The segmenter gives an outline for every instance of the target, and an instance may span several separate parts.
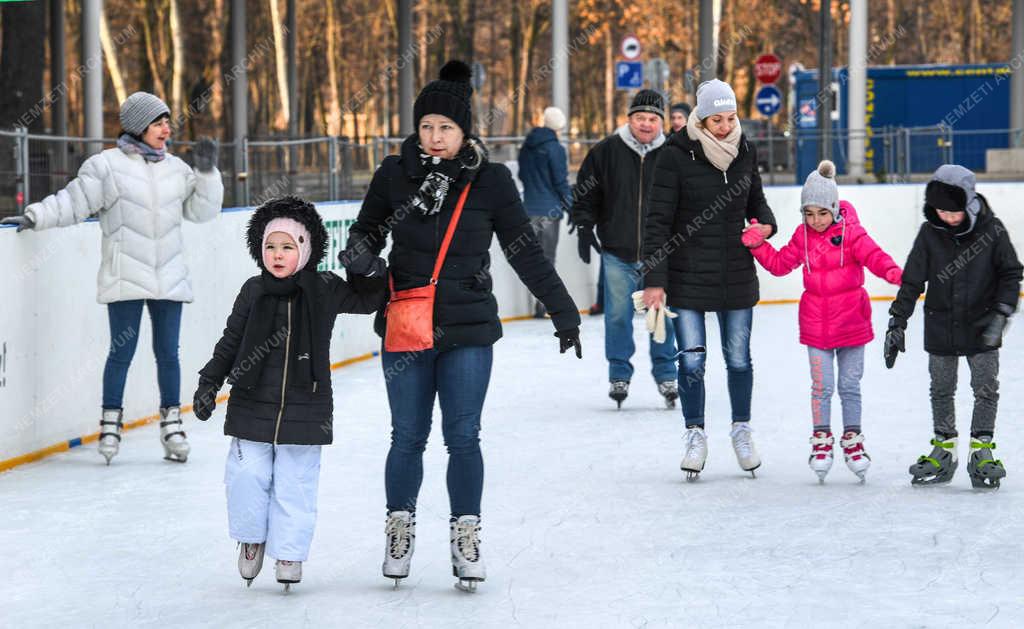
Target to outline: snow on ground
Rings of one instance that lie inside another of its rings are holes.
[[[584,319],[584,361],[559,353],[548,321],[510,323],[497,347],[482,432],[486,471],[482,539],[489,577],[474,596],[454,590],[449,561],[444,450],[437,421],[428,447],[412,574],[397,591],[380,574],[384,537],[383,465],[388,445],[388,411],[379,359],[335,371],[336,443],[324,451],[318,526],[303,582],[287,595],[274,580],[271,559],[250,589],[244,588],[236,570],[236,546],[227,536],[222,477],[228,439],[222,435],[223,408],[205,425],[187,418],[193,453],[186,466],[163,462],[155,424],[126,434],[121,453],[108,469],[92,444],[0,475],[0,544],[4,577],[0,583],[1,626],[422,627],[586,627],[1021,626],[1024,610],[1020,589],[1024,459],[1017,413],[1024,397],[1021,331],[1012,330],[1002,355],[1002,398],[996,438],[1010,475],[999,492],[975,493],[962,468],[947,488],[911,489],[906,467],[929,448],[928,380],[919,314],[911,323],[907,352],[890,372],[882,364],[880,337],[868,347],[864,383],[864,431],[874,464],[863,487],[838,459],[824,487],[808,469],[809,379],[805,349],[796,341],[796,305],[756,308],[753,337],[755,438],[765,463],[754,480],[740,472],[728,442],[729,409],[716,322],[709,316],[708,415],[711,457],[699,483],[685,483],[680,468],[682,423],[679,411],[664,411],[650,376],[646,348],[638,354],[631,395],[620,412],[607,397],[602,321]],[[962,459],[966,461],[970,408],[967,366],[962,363],[958,405]],[[875,332],[885,330],[885,305],[875,303]],[[839,429],[840,407],[836,398],[832,422]],[[647,348],[638,319],[637,345]]]

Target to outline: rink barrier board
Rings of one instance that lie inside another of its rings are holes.
[[[10,299],[0,311],[0,340],[6,342],[7,353],[0,369],[0,434],[7,435],[0,445],[0,470],[10,469],[15,463],[95,442],[91,433],[100,403],[99,387],[91,383],[97,377],[109,342],[105,309],[82,307],[95,299],[95,271],[99,267],[98,222],[92,219],[85,225],[27,235],[0,228],[0,263],[21,271],[4,282]],[[252,276],[255,266],[245,253],[244,232],[251,208],[225,208],[218,219],[201,225],[186,223],[182,226],[187,264],[193,270],[195,301],[187,307],[180,349],[185,389],[195,385],[192,365],[202,365],[223,329],[224,318],[242,281]],[[869,234],[895,259],[903,262],[922,221],[923,184],[841,186],[841,197],[852,202]],[[529,320],[531,316],[507,316],[532,311],[533,298],[515,276],[495,238],[491,249],[493,288],[502,320]],[[577,257],[576,244],[563,220],[558,246],[557,270],[577,304],[593,304],[599,264],[583,265]],[[1006,225],[1018,251],[1024,252],[1024,213],[1016,211],[1024,194],[1024,183],[981,182],[977,186]],[[380,340],[362,317],[341,316],[332,337],[331,354],[358,357],[380,348]],[[317,203],[330,236],[328,256],[320,270],[340,270],[335,259],[359,210],[360,202]],[[146,399],[155,397],[155,364],[148,356],[133,363],[126,387],[134,399],[125,400],[126,416],[156,420]],[[800,223],[800,186],[775,186],[764,190],[770,206],[775,210],[779,235],[772,241],[781,246]],[[801,273],[778,278],[759,272],[762,305],[795,304],[803,290]],[[894,289],[883,281],[868,274],[865,285],[869,295],[885,295]],[[145,316],[139,332],[148,337],[149,318]],[[47,290],[56,284],[67,289],[55,292]],[[66,325],[70,315],[74,315],[77,326]],[[876,297],[874,301],[888,301],[893,297]],[[148,354],[148,341],[141,351]]]

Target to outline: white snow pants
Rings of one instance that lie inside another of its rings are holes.
[[[232,438],[226,462],[225,479],[230,537],[241,543],[266,543],[266,554],[278,560],[306,561],[315,526],[321,450],[320,445],[277,445]]]

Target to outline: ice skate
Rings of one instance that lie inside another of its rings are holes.
[[[833,450],[834,438],[830,431],[815,431],[810,439],[812,450],[808,460],[808,464],[818,477],[820,484],[824,484],[825,479],[832,466],[834,458]]]
[[[394,586],[397,590],[401,579],[408,577],[415,544],[415,513],[408,511],[390,511],[388,515],[386,527],[386,549],[382,572],[385,577],[394,579]]]
[[[754,445],[752,438],[752,431],[748,422],[733,422],[730,434],[733,446],[739,466],[745,471],[750,472],[752,478],[756,478],[755,470],[761,466],[761,460]]]
[[[179,406],[160,408],[160,429],[161,442],[165,452],[164,460],[185,463],[191,450],[184,431]]]
[[[246,583],[246,587],[250,587],[254,579],[259,573],[263,563],[265,548],[265,543],[239,543],[239,549],[238,568],[241,576]]]
[[[477,583],[485,580],[486,576],[485,566],[481,559],[479,546],[480,518],[474,515],[464,515],[450,520],[450,534],[453,576],[457,578],[456,588],[466,592],[475,592]]]
[[[686,480],[691,482],[697,480],[704,467],[708,453],[707,440],[703,427],[695,426],[687,429],[684,435],[684,456],[679,467],[686,473]]]
[[[105,459],[108,466],[111,460],[119,451],[119,446],[121,441],[122,421],[123,409],[103,409],[100,424],[100,430],[97,450]]]
[[[297,561],[277,560],[275,564],[275,570],[276,580],[280,583],[284,584],[286,592],[290,591],[291,584],[300,583],[302,576],[302,561]]]
[[[1001,479],[1005,477],[1006,471],[1001,461],[993,458],[992,450],[996,449],[996,445],[988,435],[978,438],[971,438],[970,446],[971,452],[968,469],[972,485],[976,489],[990,490],[999,488]]]
[[[628,396],[629,388],[629,381],[620,380],[610,381],[609,392],[609,397],[617,402],[617,408],[621,409],[622,403]]]
[[[676,408],[676,401],[678,397],[677,381],[672,380],[658,383],[658,391],[663,396],[667,410]]]
[[[947,484],[951,481],[957,467],[957,438],[953,437],[943,440],[937,435],[930,442],[934,447],[930,454],[920,456],[917,462],[909,467],[909,472],[913,477],[911,483],[915,486],[925,486]]]
[[[864,437],[862,433],[853,431],[847,431],[843,435],[840,441],[843,452],[846,465],[860,480],[862,484],[866,482],[866,474],[871,464],[870,456],[866,452],[863,445]]]

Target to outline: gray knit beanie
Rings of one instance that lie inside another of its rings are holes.
[[[128,96],[122,104],[120,111],[120,122],[123,130],[137,136],[142,136],[150,124],[163,115],[170,116],[170,111],[166,104],[158,97],[150,93],[139,91]]]
[[[726,83],[718,79],[713,79],[701,83],[697,90],[697,105],[693,112],[698,120],[703,120],[709,116],[725,112],[737,111],[737,101],[733,89]]]
[[[822,207],[831,211],[835,220],[838,220],[838,187],[835,179],[836,171],[835,164],[829,160],[822,160],[817,169],[809,174],[801,191],[801,211],[810,206]]]

